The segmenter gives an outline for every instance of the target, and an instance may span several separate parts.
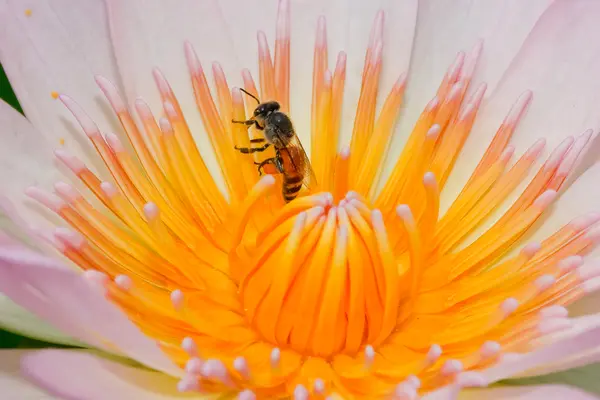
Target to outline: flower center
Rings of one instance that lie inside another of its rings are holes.
[[[254,237],[255,244],[246,246],[245,254],[232,262],[241,264],[239,293],[248,321],[267,340],[277,346],[293,349],[304,354],[328,358],[337,353],[355,354],[367,344],[377,345],[387,338],[397,324],[400,309],[409,305],[399,301],[415,290],[416,276],[409,276],[406,266],[397,264],[391,249],[381,212],[369,208],[362,196],[352,191],[336,205],[332,204],[333,196],[328,193],[305,197],[282,209],[269,225]],[[407,208],[402,215],[409,230],[414,222]]]

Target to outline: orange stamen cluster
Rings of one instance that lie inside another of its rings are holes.
[[[255,105],[244,103],[240,89],[230,89],[219,64],[212,65],[216,98],[212,98],[207,79],[192,46],[186,44],[185,51],[198,108],[220,166],[228,195],[222,194],[200,155],[176,97],[159,70],[153,72],[164,107],[158,121],[143,100],[135,101],[139,127],[114,86],[104,78],[96,79],[121,122],[127,143],[111,132],[103,134],[79,106],[64,94],[59,97],[79,122],[111,175],[105,181],[62,147],[55,154],[95,196],[89,200],[68,183],[58,182],[53,195],[31,187],[27,193],[61,216],[73,229],[56,228],[54,242],[64,255],[91,275],[106,274],[106,295],[188,373],[179,386],[184,391],[239,393],[241,399],[286,397],[321,398],[337,393],[345,398],[409,398],[452,382],[461,371],[477,371],[494,364],[502,353],[531,351],[539,337],[570,325],[564,306],[597,287],[597,270],[583,266],[583,255],[598,243],[597,214],[590,214],[572,221],[540,243],[527,243],[517,255],[509,253],[553,202],[592,134],[567,139],[554,151],[503,216],[467,245],[465,240],[489,218],[527,176],[543,150],[544,141],[537,142],[511,165],[514,150],[508,143],[532,96],[528,92],[516,101],[463,190],[443,215],[439,212],[440,194],[472,126],[486,89],[483,84],[468,94],[481,45],[467,55],[460,53],[420,117],[383,190],[376,192],[381,169],[400,109],[406,78],[402,73],[376,116],[376,100],[382,60],[384,14],[377,14],[362,73],[362,87],[350,145],[338,152],[346,54],[340,53],[333,74],[328,70],[325,20],[318,21],[314,61],[311,137],[311,159],[319,187],[285,205],[280,195],[281,177],[259,176],[254,163],[271,156],[268,151],[251,157],[233,149],[246,146],[261,133],[230,121],[245,120]],[[290,50],[289,5],[281,1],[273,61],[263,32],[258,34],[261,100],[278,99],[284,111],[289,111]],[[259,95],[249,71],[243,71],[245,91]]]

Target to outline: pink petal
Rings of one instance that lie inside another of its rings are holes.
[[[596,363],[600,361],[600,346],[595,346],[582,351],[570,354],[566,357],[547,364],[542,365],[519,375],[518,377],[543,375],[558,372],[591,364]],[[600,327],[600,314],[588,315],[571,319],[573,326],[567,330],[543,338],[542,342],[547,343],[557,342],[563,340],[576,336],[588,330]]]
[[[128,320],[126,316],[104,297],[100,290],[94,287],[79,274],[74,272],[58,262],[25,249],[9,247],[0,249],[0,290],[18,304],[51,323],[59,329],[82,341],[97,347],[119,352],[153,368],[175,375],[179,374],[179,369],[173,365],[152,340],[142,334],[137,327]]]
[[[584,328],[580,331],[538,349],[539,350],[508,358],[483,371],[482,374],[487,383],[492,383],[504,379],[518,376],[526,372],[542,367],[566,360],[575,354],[582,354],[593,350],[600,346],[600,325],[592,325]]]
[[[75,350],[42,350],[28,353],[22,360],[21,365],[23,374],[48,392],[66,399],[88,400],[113,399],[138,399],[159,400],[176,399],[190,396],[178,393],[176,387],[177,381],[171,377],[161,373],[123,364],[96,356],[88,352]]]
[[[470,139],[467,143],[456,167],[456,171],[448,185],[453,188],[446,193],[450,199],[466,180],[504,117],[517,97],[525,90],[533,90],[533,100],[512,141],[519,152],[523,152],[538,139],[542,137],[547,138],[547,149],[552,149],[568,135],[577,135],[589,128],[595,129],[600,127],[600,116],[596,105],[600,99],[600,80],[597,73],[597,66],[600,62],[600,42],[589,39],[598,36],[600,29],[597,21],[600,16],[600,3],[586,0],[565,1],[560,0],[552,3],[542,15],[526,38],[518,52],[506,55],[512,59],[495,87],[490,92],[490,96],[480,113]],[[481,75],[481,79],[488,80],[487,76]],[[519,2],[523,4],[531,4],[536,2]],[[496,62],[492,57],[489,62]],[[514,27],[518,27],[517,19]]]
[[[578,389],[564,385],[547,385],[526,386],[510,387],[503,387],[467,390],[461,392],[460,400],[477,400],[481,399],[492,400],[564,400],[591,400],[598,399],[598,397]],[[426,395],[422,400],[430,400]]]
[[[53,397],[43,392],[42,390],[26,380],[20,372],[20,360],[32,351],[26,350],[0,350],[0,386],[2,393],[2,398],[7,399],[34,399],[38,400],[53,399]]]
[[[94,74],[101,74],[118,83],[117,72],[112,55],[104,6],[100,1],[92,0],[71,1],[67,0],[46,0],[27,3],[19,0],[1,0],[0,5],[0,59],[27,117],[39,131],[46,135],[51,146],[58,146],[61,138],[65,140],[65,146],[78,155],[83,156],[90,154],[90,147],[80,130],[74,126],[74,119],[61,103],[52,97],[51,92],[68,94],[81,104],[105,131],[117,129],[116,120],[109,112],[104,101],[99,101],[100,92],[94,81]]]

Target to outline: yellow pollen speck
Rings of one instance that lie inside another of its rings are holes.
[[[61,137],[59,140],[59,143],[62,147],[65,143],[65,139]]]
[[[55,91],[53,91],[51,92],[51,96],[53,99],[57,99],[59,95],[59,93]]]
[[[26,9],[24,13],[27,17],[31,16],[32,14],[32,10],[30,9]]]

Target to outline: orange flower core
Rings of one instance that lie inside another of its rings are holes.
[[[598,239],[590,228],[600,217],[590,214],[572,221],[540,243],[528,243],[517,253],[511,252],[556,197],[591,134],[566,139],[546,160],[519,196],[498,219],[474,239],[466,240],[491,216],[527,176],[545,145],[539,141],[512,163],[513,149],[508,143],[532,96],[527,92],[517,100],[462,191],[442,216],[439,204],[440,193],[469,134],[485,92],[485,84],[469,91],[481,45],[466,54],[460,52],[415,126],[383,189],[375,189],[401,104],[406,78],[401,74],[376,116],[376,100],[382,63],[383,12],[378,14],[373,27],[362,76],[362,85],[350,146],[344,147],[338,142],[345,77],[345,54],[341,52],[332,73],[328,68],[324,18],[319,20],[315,45],[310,156],[317,181],[288,204],[281,198],[282,180],[278,174],[259,176],[255,163],[274,156],[273,148],[248,155],[234,149],[251,145],[263,132],[231,121],[247,119],[257,105],[237,88],[230,89],[220,66],[213,64],[214,98],[198,58],[188,43],[185,50],[198,108],[220,165],[227,193],[219,189],[200,155],[176,97],[160,70],[153,73],[163,101],[163,115],[157,120],[142,99],[135,102],[139,126],[114,86],[106,78],[96,78],[122,125],[127,144],[113,134],[103,135],[74,101],[62,94],[59,99],[73,112],[112,176],[105,182],[62,146],[55,154],[96,197],[92,202],[67,183],[56,183],[54,195],[31,187],[27,193],[59,214],[73,229],[56,228],[56,248],[93,278],[103,278],[107,297],[121,308],[144,333],[153,338],[187,374],[178,385],[181,391],[237,393],[240,398],[324,398],[336,394],[346,398],[411,398],[450,383],[463,371],[478,371],[496,363],[502,354],[529,352],[539,344],[539,337],[569,325],[564,306],[581,297],[589,288],[590,273],[582,267],[582,256]],[[273,60],[264,34],[259,33],[260,92],[248,71],[243,72],[245,90],[264,100],[277,100],[289,115],[290,47],[290,10],[285,0],[279,8]]]

